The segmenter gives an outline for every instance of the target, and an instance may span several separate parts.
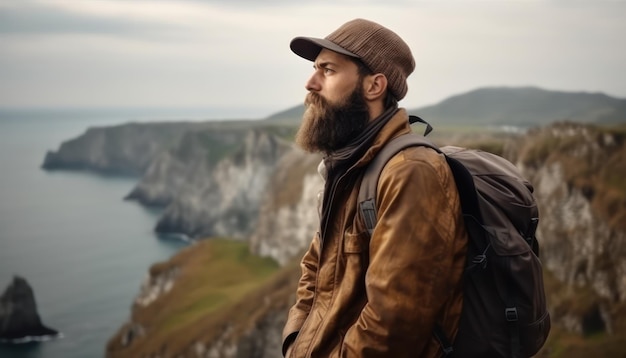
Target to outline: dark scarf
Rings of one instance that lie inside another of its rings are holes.
[[[337,187],[339,181],[347,172],[365,153],[371,146],[374,140],[380,131],[398,111],[398,106],[393,106],[384,111],[379,117],[370,122],[360,135],[355,138],[344,147],[330,154],[324,158],[324,163],[327,173],[322,204],[320,223],[322,239],[324,239],[326,228],[329,218],[331,203],[329,202]]]

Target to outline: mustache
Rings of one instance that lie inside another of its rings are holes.
[[[327,103],[327,101],[319,94],[314,92],[310,92],[306,95],[304,104],[307,107],[311,105],[319,106],[328,104]]]

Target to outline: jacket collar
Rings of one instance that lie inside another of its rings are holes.
[[[410,133],[412,130],[409,123],[407,111],[403,108],[400,108],[384,127],[383,127],[375,138],[373,143],[369,149],[365,153],[356,163],[354,167],[359,167],[366,166],[387,143],[393,139],[403,134]]]

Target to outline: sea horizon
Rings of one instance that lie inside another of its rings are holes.
[[[194,107],[163,107],[141,106],[68,107],[61,106],[53,107],[14,107],[0,106],[0,120],[8,120],[13,121],[22,119],[31,120],[86,120],[90,121],[99,120],[114,120],[116,124],[131,122],[192,121],[219,121],[242,120],[261,120],[281,111],[287,108],[253,107],[204,107],[200,106]]]

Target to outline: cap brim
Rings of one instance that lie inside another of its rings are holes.
[[[293,52],[299,56],[311,61],[314,61],[323,48],[351,57],[360,58],[359,56],[345,49],[326,39],[305,37],[296,37],[290,42],[290,47]]]

